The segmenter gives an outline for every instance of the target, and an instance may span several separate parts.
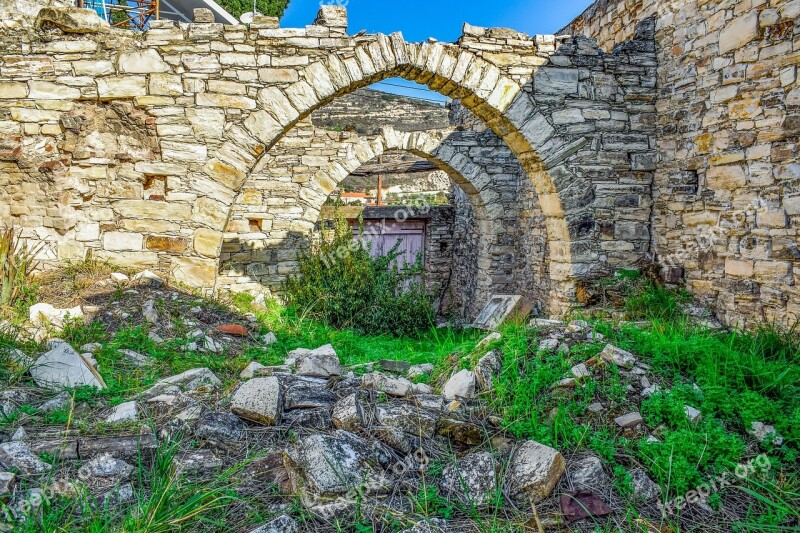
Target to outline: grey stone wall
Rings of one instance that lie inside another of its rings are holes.
[[[767,322],[789,324],[800,318],[800,252],[798,248],[800,217],[800,163],[798,153],[800,126],[800,83],[797,76],[800,63],[800,0],[749,0],[706,2],[694,0],[602,0],[592,5],[562,33],[589,35],[608,50],[633,35],[635,24],[647,17],[655,16],[658,57],[657,144],[660,159],[653,184],[652,252],[666,280],[683,284],[703,303],[713,308],[725,323],[752,326]]]

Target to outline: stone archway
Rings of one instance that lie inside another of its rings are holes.
[[[14,205],[13,210],[0,210],[5,224],[19,224],[71,258],[95,249],[97,255],[134,266],[170,268],[178,281],[207,288],[214,287],[224,231],[237,193],[260,159],[299,121],[336,97],[388,77],[403,77],[458,99],[505,142],[524,169],[537,196],[547,230],[548,274],[552,288],[548,312],[561,312],[575,297],[575,281],[609,273],[645,258],[650,247],[651,186],[655,161],[655,53],[650,26],[608,54],[586,39],[575,37],[559,42],[552,36],[529,36],[508,30],[467,27],[457,43],[407,43],[399,33],[346,35],[346,16],[328,17],[327,6],[314,24],[303,29],[279,28],[275,20],[244,26],[197,23],[179,27],[168,21],[158,21],[144,35],[88,24],[28,36],[26,27],[1,36],[7,52],[0,60],[0,111],[4,115],[2,156],[24,184],[69,183],[62,195],[45,206]],[[153,151],[118,155],[93,138],[90,150],[75,150],[74,137],[85,134],[77,108],[99,106],[98,101],[131,104],[158,146]]]
[[[400,77],[423,84],[445,95],[460,99],[464,106],[481,119],[506,142],[522,165],[533,185],[544,213],[548,236],[551,285],[558,288],[547,302],[553,310],[563,309],[573,293],[576,270],[572,257],[574,243],[569,221],[587,220],[587,202],[580,203],[569,213],[565,212],[557,186],[549,171],[583,146],[586,142],[568,143],[557,134],[547,118],[539,112],[533,100],[516,81],[504,75],[497,66],[456,45],[406,43],[400,34],[374,36],[373,42],[358,45],[346,55],[334,52],[300,69],[299,80],[283,88],[269,86],[258,90],[257,109],[226,125],[227,133],[221,148],[209,154],[210,158],[204,169],[210,179],[230,189],[228,204],[219,202],[208,211],[215,211],[221,222],[225,209],[229,213],[233,198],[260,157],[299,121],[338,96],[389,77]],[[564,175],[572,175],[566,165],[557,169]],[[307,219],[299,225],[314,223]],[[340,174],[348,171],[342,166]]]
[[[281,280],[295,260],[295,255],[309,244],[309,237],[318,222],[323,205],[333,191],[356,169],[388,152],[403,151],[427,160],[446,174],[458,188],[455,213],[462,235],[465,230],[470,242],[454,244],[454,249],[471,251],[459,255],[460,262],[451,264],[454,279],[468,280],[467,284],[450,293],[457,302],[457,310],[467,316],[474,316],[492,293],[519,293],[539,303],[547,299],[549,280],[534,270],[527,275],[514,273],[522,266],[518,258],[521,250],[520,236],[516,229],[522,215],[523,204],[514,201],[513,196],[527,179],[508,149],[498,148],[504,142],[489,132],[479,134],[451,129],[407,132],[386,128],[377,136],[362,137],[352,134],[338,134],[315,129],[307,122],[291,131],[289,138],[275,145],[266,162],[259,165],[236,202],[236,219],[229,227],[220,264],[219,290],[238,292],[242,291],[279,290]],[[270,190],[276,186],[275,176],[284,177],[280,195],[292,203],[268,205]],[[319,166],[309,174],[306,166],[293,166],[299,152],[304,163]],[[536,203],[526,202],[524,209],[538,211]],[[494,164],[487,164],[487,153],[495,155]],[[298,152],[298,142],[307,147]],[[288,234],[280,229],[295,228]],[[539,264],[547,259],[537,255]]]

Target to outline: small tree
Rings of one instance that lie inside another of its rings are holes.
[[[435,314],[431,297],[427,293],[421,280],[422,268],[420,259],[413,265],[399,265],[397,260],[400,256],[399,241],[386,256],[372,257],[369,249],[360,239],[356,239],[347,221],[337,214],[332,229],[322,231],[319,240],[308,253],[301,255],[297,274],[288,277],[284,285],[287,303],[335,327],[350,327],[368,334],[394,334],[400,336],[412,336],[432,326]]]
[[[283,14],[288,6],[290,0],[256,0],[256,9],[261,15],[272,16],[280,18]],[[238,19],[244,13],[253,11],[253,0],[220,0],[218,3],[232,15]]]
[[[13,229],[8,228],[0,234],[0,306],[5,307],[14,304],[19,298],[28,293],[31,285],[30,278],[32,272],[38,264],[35,257],[41,247],[28,248],[18,237]]]

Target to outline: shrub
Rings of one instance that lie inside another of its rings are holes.
[[[6,229],[0,236],[0,307],[12,306],[19,299],[28,295],[31,291],[32,286],[30,278],[32,272],[38,264],[35,257],[41,247],[28,248],[18,237],[13,229]]]
[[[412,336],[433,325],[434,313],[432,299],[426,292],[421,281],[421,265],[419,261],[414,265],[398,268],[396,260],[400,255],[396,245],[386,256],[372,257],[369,249],[354,238],[346,220],[337,217],[332,230],[324,231],[320,240],[311,250],[300,257],[298,273],[288,278],[284,285],[287,303],[300,309],[305,313],[338,328],[350,327],[366,334],[393,334],[399,336]]]

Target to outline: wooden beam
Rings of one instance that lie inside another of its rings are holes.
[[[376,163],[363,165],[351,173],[351,175],[360,176],[369,176],[379,174],[395,174],[418,173],[426,172],[426,174],[440,169],[431,163],[425,160],[413,162],[391,162],[382,164]]]

